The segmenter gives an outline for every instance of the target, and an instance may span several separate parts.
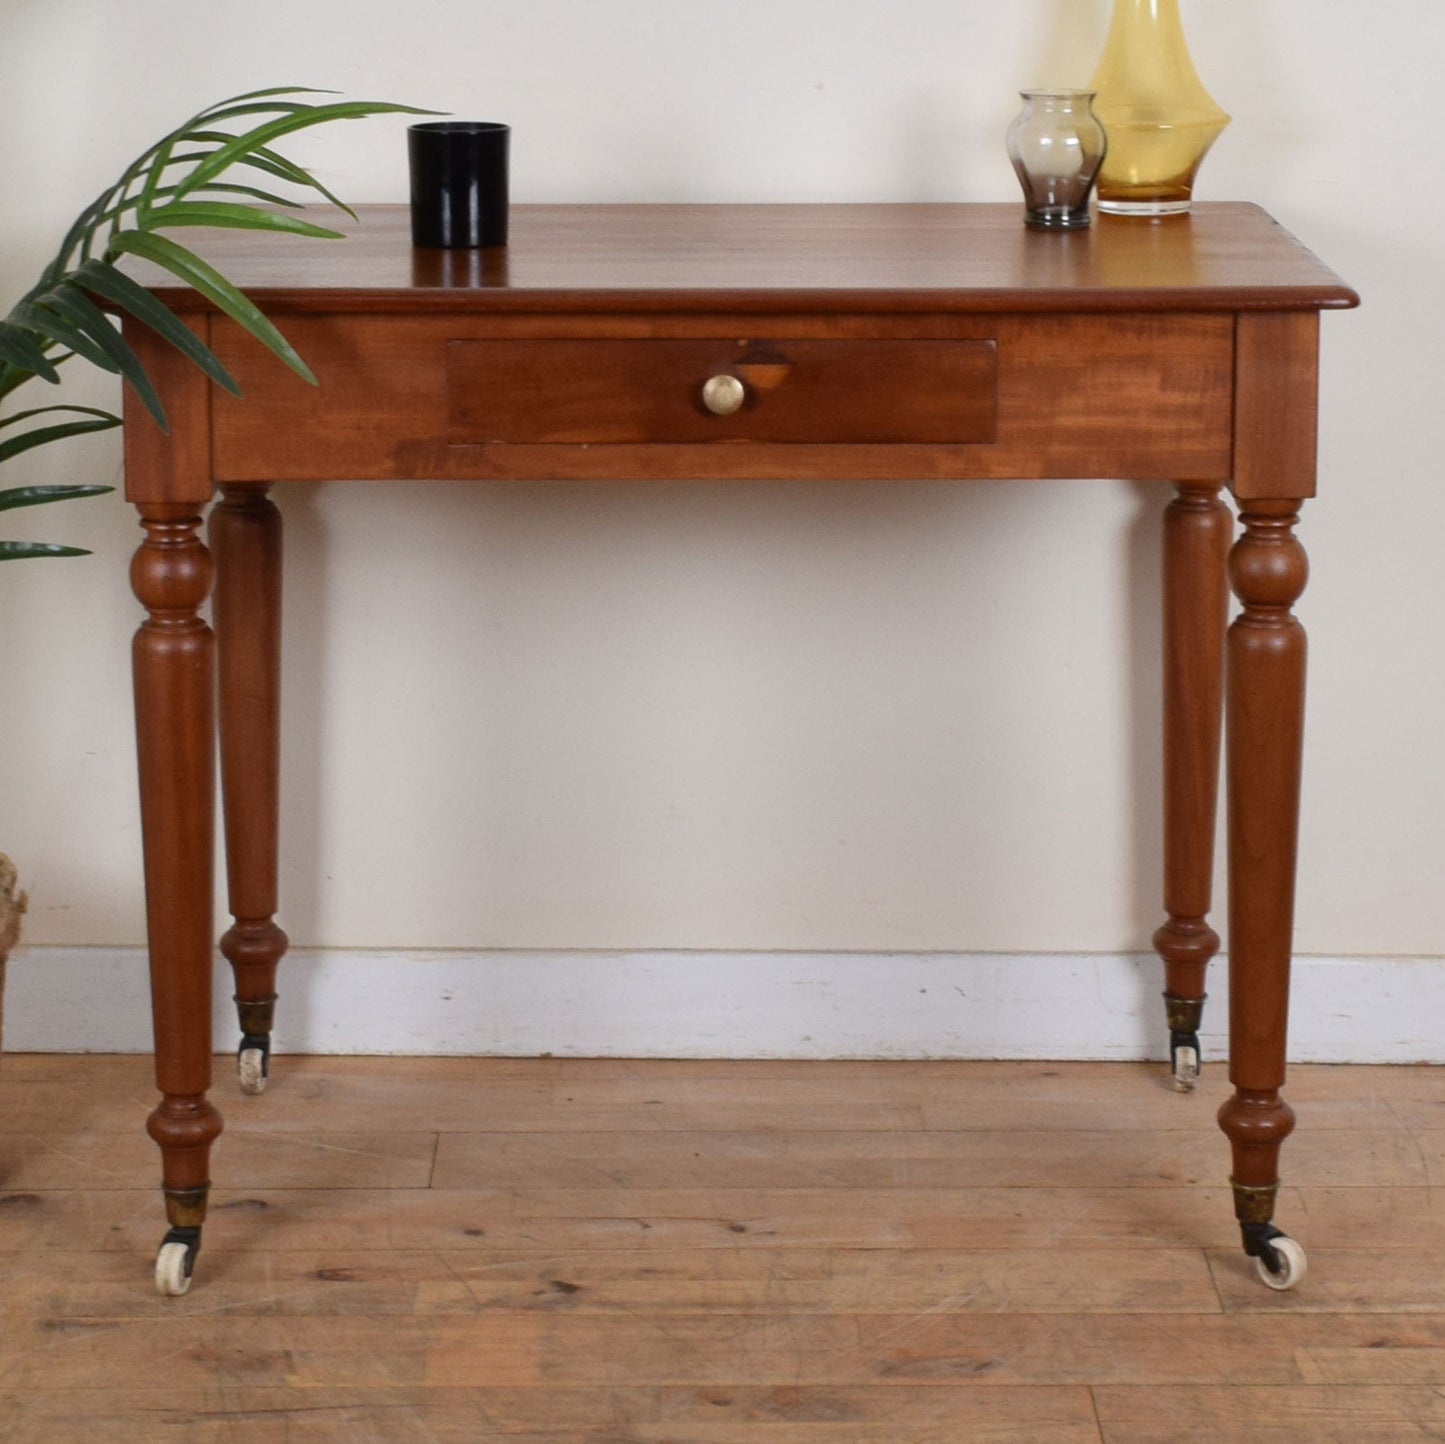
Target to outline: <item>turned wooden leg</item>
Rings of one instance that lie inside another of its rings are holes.
[[[222,1129],[221,1117],[205,1098],[211,1082],[212,906],[214,814],[214,645],[211,631],[197,613],[211,586],[211,559],[196,534],[200,519],[189,504],[142,504],[139,510],[146,537],[134,556],[131,572],[133,591],[148,613],[134,640],[133,666],[157,1086],[164,1098],[148,1119],[148,1133],[160,1145],[169,1231],[163,1244],[157,1278],[168,1255],[174,1263],[167,1292],[182,1292],[190,1274],[206,1209],[210,1146]]]
[[[1220,1109],[1219,1120],[1232,1145],[1234,1199],[1247,1253],[1254,1257],[1266,1282],[1276,1282],[1304,1262],[1297,1246],[1272,1227],[1280,1147],[1295,1125],[1293,1112],[1280,1096],[1286,1069],[1287,1018],[1301,764],[1306,648],[1305,632],[1290,610],[1308,580],[1307,558],[1293,533],[1299,502],[1251,500],[1240,504],[1243,533],[1230,555],[1229,576],[1243,609],[1229,630],[1227,722],[1229,883],[1230,1077],[1236,1092]]]
[[[1211,898],[1222,721],[1224,640],[1228,606],[1227,564],[1232,528],[1231,514],[1219,496],[1218,484],[1186,483],[1165,511],[1163,562],[1163,900],[1168,920],[1154,933],[1154,945],[1165,965],[1165,1000],[1175,1086],[1186,1092],[1195,1086],[1201,1057],[1199,1039],[1207,966],[1220,944],[1208,921]]]
[[[264,484],[227,485],[210,515],[209,534],[217,569],[213,611],[219,651],[220,748],[229,902],[234,921],[220,941],[220,949],[233,967],[241,1035],[238,1060],[242,1091],[261,1093],[268,1073],[278,965],[289,940],[273,920],[278,904],[278,843],[282,522]]]

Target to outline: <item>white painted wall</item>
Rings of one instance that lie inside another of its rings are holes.
[[[1157,921],[1156,521],[1162,490],[1094,482],[1015,484],[280,487],[290,524],[284,922],[299,944],[329,948],[1137,952]],[[296,80],[513,123],[516,200],[998,200],[1017,196],[1001,143],[1021,84],[1086,80],[1105,31],[1106,0],[292,0],[126,0],[6,0],[0,11],[0,301],[24,289],[73,213],[158,133],[201,104],[247,88]],[[1324,318],[1321,495],[1302,527],[1316,570],[1300,611],[1314,638],[1297,945],[1304,954],[1445,955],[1445,591],[1439,341],[1445,316],[1445,209],[1431,128],[1445,18],[1433,0],[1402,0],[1371,12],[1309,0],[1184,0],[1198,69],[1235,119],[1204,168],[1200,197],[1257,199],[1364,293],[1364,310]],[[25,514],[11,530],[91,544],[97,558],[0,571],[0,846],[18,859],[32,895],[32,944],[133,945],[143,938],[127,668],[136,610],[124,577],[134,531],[125,507],[110,500]],[[322,132],[295,146],[349,200],[404,198],[404,121],[375,120]],[[119,445],[105,437],[9,470],[4,480],[118,479]]]

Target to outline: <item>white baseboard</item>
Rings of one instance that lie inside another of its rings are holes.
[[[409,952],[299,950],[283,961],[276,1043],[279,1050],[308,1053],[689,1057],[1138,1059],[1163,1057],[1162,967],[1152,955],[1036,955],[662,952]],[[1445,958],[1306,957],[1296,960],[1289,1055],[1297,1061],[1396,1063],[1445,1062]],[[4,1045],[8,1052],[148,1052],[151,1042],[145,953],[142,949],[33,947],[11,958]],[[1224,1057],[1228,983],[1222,960],[1212,968],[1202,1041],[1207,1058]],[[228,967],[217,964],[215,1025],[218,1048],[231,1048],[236,1036]]]

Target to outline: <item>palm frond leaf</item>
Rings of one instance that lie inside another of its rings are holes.
[[[27,372],[57,384],[60,377],[54,366],[46,356],[42,345],[35,340],[33,333],[7,320],[0,322],[0,360],[23,373]]]
[[[103,354],[112,369],[125,378],[162,429],[166,429],[165,415],[158,394],[133,350],[123,339],[110,320],[81,288],[68,279],[42,297],[42,306],[63,316],[77,327]]]
[[[45,345],[57,344],[104,370],[118,374],[119,368],[92,338],[58,311],[38,300],[23,300],[12,308],[8,319],[15,325],[28,331]]]
[[[217,148],[208,159],[193,169],[182,190],[195,189],[227,168],[233,162],[283,136],[307,128],[337,120],[362,118],[380,113],[424,113],[413,107],[364,101],[360,102],[341,102],[291,108],[288,113],[254,127]]]
[[[240,387],[216,356],[177,315],[121,270],[107,261],[91,260],[82,264],[73,275],[76,283],[147,325],[193,361],[214,381],[235,395],[240,395]]]
[[[307,381],[316,384],[314,375],[281,333],[248,298],[215,269],[192,252],[166,237],[149,231],[126,231],[112,238],[111,250],[119,254],[133,254],[150,261],[170,272],[238,323]]]
[[[0,441],[0,464],[35,447],[78,435],[113,429],[121,424],[121,418],[115,414],[95,408],[66,405],[58,405],[24,411],[0,420],[0,429],[41,415],[64,414],[80,415],[83,419],[35,427]],[[57,499],[52,495],[39,500]],[[29,488],[36,492],[44,488]],[[92,490],[80,494],[95,494]],[[1,499],[9,493],[0,493]]]
[[[0,540],[0,561],[47,557],[69,557],[91,555],[90,549],[59,544]]]
[[[40,485],[21,487],[0,491],[0,511],[104,494],[114,490],[112,486],[93,484],[75,484],[71,485]]]
[[[344,233],[323,227],[298,217],[245,204],[208,200],[174,201],[151,210],[146,216],[146,230],[191,226],[273,230],[324,239],[344,239]],[[176,193],[181,194],[183,189],[177,186]]]
[[[135,352],[108,312],[147,326],[225,389],[239,395],[238,385],[215,354],[180,318],[115,263],[128,255],[144,259],[170,273],[262,343],[298,375],[314,384],[314,375],[274,324],[224,275],[164,232],[191,227],[241,228],[331,240],[343,234],[295,213],[302,202],[272,187],[278,181],[304,194],[311,191],[355,219],[355,214],[310,172],[275,149],[274,142],[315,125],[388,113],[420,115],[436,113],[386,102],[312,101],[308,97],[334,93],[286,85],[257,90],[209,105],[149,147],[77,216],[37,283],[0,320],[0,400],[31,381],[59,382],[59,367],[74,356],[124,378],[162,429],[167,425],[159,397]],[[0,428],[32,423],[0,441],[0,463],[39,446],[120,425],[120,418],[98,408],[65,405],[34,408],[0,419]],[[107,486],[28,486],[0,492],[0,511],[112,491]],[[84,549],[51,543],[0,541],[0,559],[86,555]],[[233,167],[258,173],[273,185],[253,185],[227,176]]]
[[[310,173],[272,148],[260,147],[251,154],[239,159],[235,164],[256,169],[301,188],[313,190],[353,220],[357,219],[355,211]],[[193,138],[218,139],[218,132],[205,132]],[[224,144],[223,133],[220,137]]]
[[[292,212],[299,202],[279,192],[222,178],[231,167],[246,167],[304,191],[312,191],[352,214],[318,179],[274,148],[274,142],[299,131],[333,121],[383,114],[432,114],[414,107],[374,101],[311,101],[305,97],[332,93],[285,85],[258,90],[209,105],[146,150],[78,217],[40,281],[0,323],[0,361],[25,373],[11,380],[11,388],[32,377],[55,381],[56,348],[123,376],[162,425],[163,417],[128,344],[108,326],[109,336],[99,334],[81,291],[152,328],[223,386],[235,391],[235,383],[209,348],[114,263],[131,254],[160,265],[241,325],[305,380],[315,379],[283,335],[222,274],[161,233],[184,227],[244,228],[331,239],[343,234]]]

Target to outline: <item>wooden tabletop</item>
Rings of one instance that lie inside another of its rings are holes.
[[[1356,306],[1357,295],[1257,206],[1227,203],[1199,205],[1188,215],[1155,221],[1100,215],[1088,230],[1057,233],[1027,230],[1019,205],[556,205],[512,207],[510,246],[490,251],[413,250],[406,206],[361,206],[357,225],[338,212],[308,211],[313,218],[349,232],[345,243],[251,232],[197,230],[182,237],[270,312],[584,311],[605,310],[747,310],[968,311],[1309,310]],[[128,269],[177,310],[204,310],[207,306],[160,271],[137,265]]]

